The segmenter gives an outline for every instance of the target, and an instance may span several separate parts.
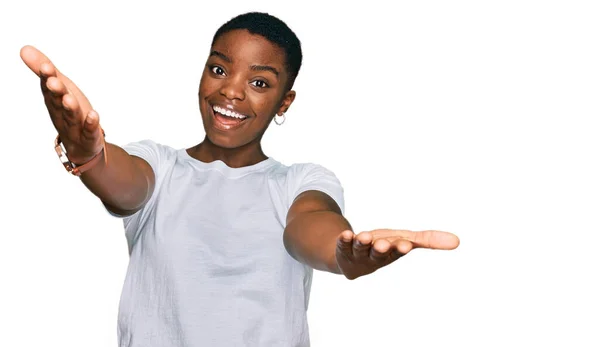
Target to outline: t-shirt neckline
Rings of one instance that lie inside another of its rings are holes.
[[[217,170],[225,175],[229,177],[238,177],[253,172],[259,171],[269,167],[277,163],[277,161],[271,157],[270,157],[255,164],[238,168],[229,167],[226,163],[221,160],[217,160],[210,162],[204,162],[190,156],[186,149],[184,148],[179,150],[179,157],[191,164],[195,167],[206,170]]]

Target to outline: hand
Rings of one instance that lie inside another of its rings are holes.
[[[32,46],[24,46],[20,52],[21,58],[25,63],[36,75],[40,77],[42,93],[51,119],[60,136],[70,160],[76,164],[83,164],[91,159],[102,150],[103,142],[103,135],[100,128],[98,114],[93,110],[89,101],[74,83],[61,73],[45,55]]]
[[[367,232],[362,232],[356,235],[350,230],[343,231],[338,237],[336,251],[336,259],[339,270],[349,279],[354,279],[371,273],[382,267],[390,264],[415,248],[423,248],[448,250],[455,249],[459,244],[459,238],[452,233],[430,230],[417,232],[405,230],[380,229]]]

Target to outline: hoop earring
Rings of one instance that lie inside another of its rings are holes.
[[[280,116],[282,118],[281,122],[278,122],[277,120],[278,116],[277,113],[273,119],[274,122],[278,125],[282,125],[285,121],[286,120],[285,113],[281,113],[283,114]]]

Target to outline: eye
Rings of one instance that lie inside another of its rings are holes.
[[[256,81],[251,82],[252,85],[259,88],[267,88],[269,87],[267,83],[265,81],[261,80],[254,80]]]
[[[214,66],[210,67],[211,72],[217,75],[225,75],[225,73],[224,69],[219,66]]]

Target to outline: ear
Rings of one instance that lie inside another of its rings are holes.
[[[291,90],[287,92],[286,93],[283,98],[280,106],[277,112],[278,115],[281,115],[283,113],[287,112],[289,108],[295,99],[296,93],[295,91]]]

